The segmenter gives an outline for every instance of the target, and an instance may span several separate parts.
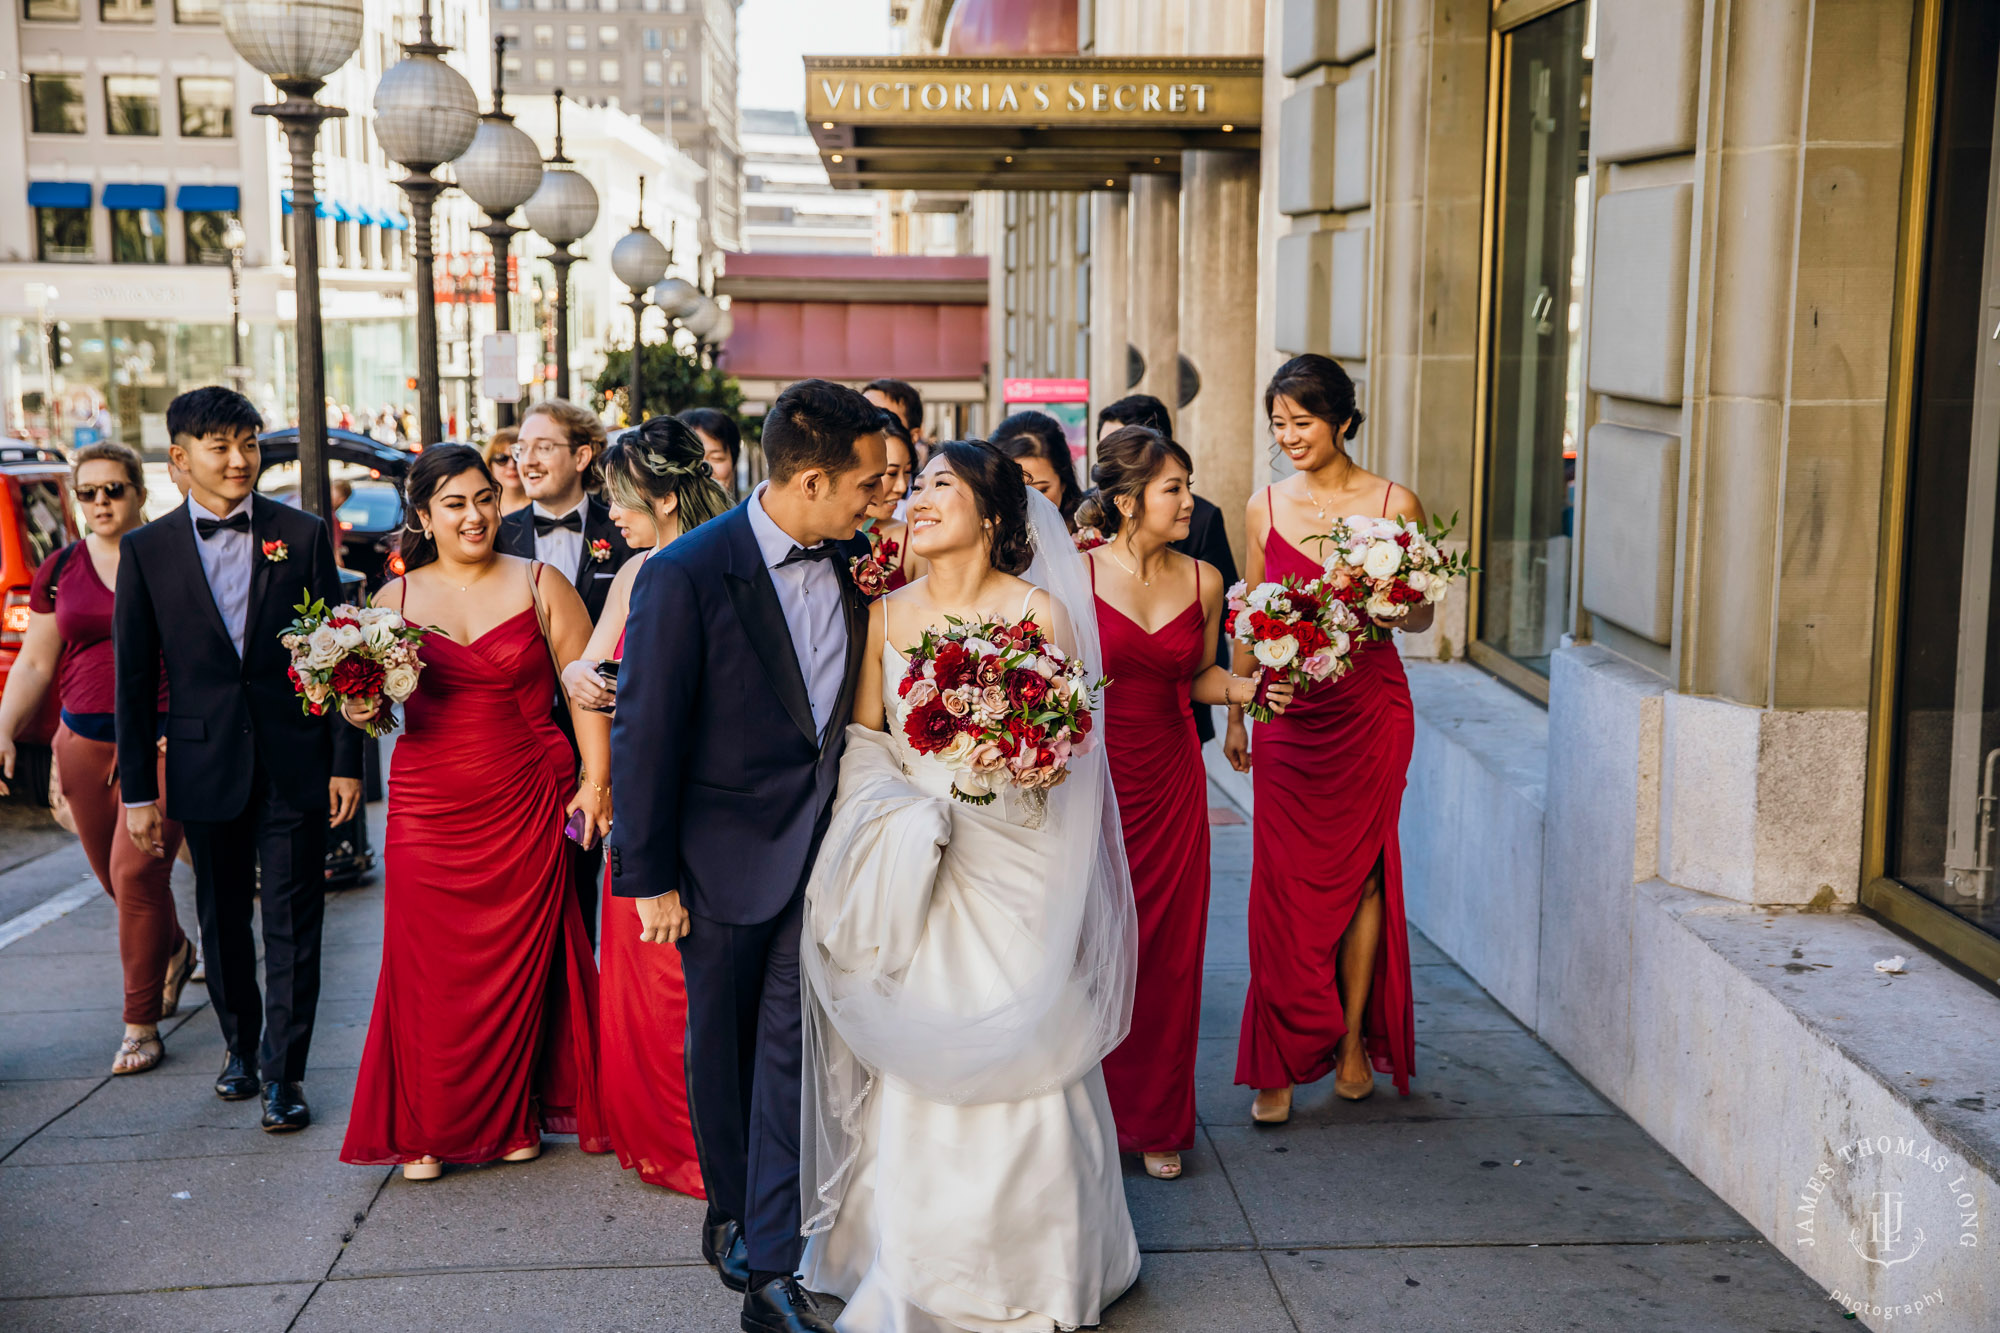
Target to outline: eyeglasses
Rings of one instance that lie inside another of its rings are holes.
[[[573,453],[577,445],[549,442],[538,442],[534,444],[516,443],[509,448],[509,456],[518,463],[534,460],[550,461],[565,453]]]
[[[101,494],[105,500],[116,501],[123,498],[129,487],[127,482],[112,482],[91,486],[80,486],[75,488],[74,493],[83,504],[94,504]]]

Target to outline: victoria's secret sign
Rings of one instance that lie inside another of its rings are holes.
[[[908,58],[856,59],[807,57],[808,117],[821,130],[829,123],[857,125],[953,122],[1028,125],[1126,123],[1255,128],[1261,107],[1261,61],[1254,59],[1169,60],[1147,59],[1056,59],[1024,60]]]

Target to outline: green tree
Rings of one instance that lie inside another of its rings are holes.
[[[636,416],[629,411],[630,348],[610,348],[604,368],[591,385],[601,403],[615,402],[626,411],[627,420],[678,412],[694,407],[712,407],[734,416],[747,441],[758,438],[758,420],[744,417],[741,412],[742,394],[737,380],[712,365],[704,365],[698,356],[664,343],[648,343],[642,349],[642,412]]]

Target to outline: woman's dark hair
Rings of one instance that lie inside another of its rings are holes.
[[[1001,421],[991,437],[993,444],[1010,457],[1017,459],[1030,456],[1039,457],[1049,463],[1059,478],[1062,490],[1056,504],[1067,522],[1073,520],[1076,507],[1083,497],[1083,489],[1077,477],[1075,464],[1063,427],[1054,417],[1036,410],[1024,410],[1010,415]]]
[[[1027,515],[1027,481],[1018,463],[995,445],[978,439],[943,442],[938,448],[951,472],[971,491],[979,517],[992,524],[989,558],[994,567],[1004,573],[1020,575],[1030,567],[1034,554]]]
[[[1129,425],[1118,428],[1097,445],[1098,460],[1091,473],[1095,486],[1084,498],[1075,517],[1080,526],[1092,528],[1107,537],[1115,535],[1126,520],[1116,501],[1129,496],[1135,505],[1132,517],[1134,521],[1144,513],[1144,492],[1150,483],[1169,462],[1176,462],[1192,473],[1192,460],[1181,445],[1147,426]]]
[[[707,407],[693,407],[676,414],[676,418],[694,430],[701,432],[721,443],[729,451],[734,476],[740,480],[742,473],[742,440],[740,428],[732,416],[718,409]]]
[[[620,437],[606,452],[601,473],[608,499],[624,508],[652,513],[654,503],[676,496],[675,516],[680,535],[727,511],[731,500],[714,479],[700,440],[691,426],[675,416],[655,416]]]
[[[1333,359],[1319,354],[1307,353],[1292,358],[1278,368],[1266,388],[1263,400],[1267,419],[1278,396],[1288,397],[1308,413],[1325,421],[1337,431],[1345,424],[1341,440],[1352,440],[1366,418],[1356,407],[1354,383],[1345,370]]]
[[[426,535],[422,516],[439,488],[453,479],[468,472],[477,472],[484,481],[498,493],[498,485],[478,449],[464,444],[435,445],[420,454],[405,479],[404,525],[399,535],[398,548],[406,574],[436,561],[438,555],[435,537]]]
[[[764,420],[761,443],[771,482],[781,486],[802,471],[817,469],[835,478],[856,466],[854,442],[860,437],[880,431],[881,409],[853,389],[826,380],[808,379],[795,382],[781,393]]]

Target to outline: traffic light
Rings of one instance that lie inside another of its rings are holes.
[[[66,321],[57,320],[48,323],[48,358],[51,369],[59,370],[74,363],[72,340],[69,336],[70,326]]]

